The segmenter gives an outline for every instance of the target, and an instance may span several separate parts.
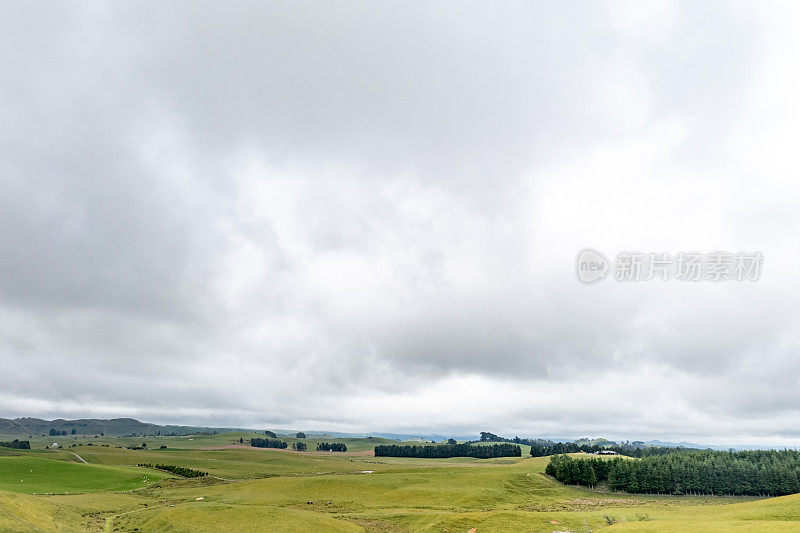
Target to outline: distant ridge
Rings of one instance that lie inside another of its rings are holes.
[[[293,436],[298,430],[279,429],[266,427],[261,429],[175,425],[163,425],[144,422],[131,418],[98,419],[94,418],[69,420],[63,419],[48,420],[29,417],[10,419],[0,418],[0,435],[9,436],[47,435],[50,429],[71,433],[72,429],[76,429],[76,434],[93,435],[102,433],[111,436],[135,435],[140,436],[157,434],[166,435],[187,435],[233,432],[262,432],[266,429],[274,430],[279,436]],[[444,440],[450,436],[434,435],[381,433],[350,433],[326,431],[313,431],[307,429],[303,430],[311,437],[326,438],[365,437],[369,435],[376,437],[403,440],[411,439],[430,440]]]
[[[37,418],[23,417],[25,418],[5,419],[0,417],[0,435],[37,435],[48,434],[50,429],[66,431],[69,435],[74,428],[77,434],[103,434],[112,436],[133,435],[152,435],[158,433],[162,435],[186,435],[202,433],[241,431],[235,428],[220,428],[173,425],[161,425],[141,422],[132,418],[94,419],[85,419],[67,420],[63,419],[47,420]]]
[[[300,430],[304,431],[310,438],[363,438],[369,436],[404,441],[434,441],[438,442],[451,438],[468,441],[475,438],[475,435],[368,432],[356,433],[329,431],[316,431],[308,428],[284,429],[266,427],[262,428],[243,428],[173,425],[163,425],[144,422],[131,418],[98,419],[94,418],[69,420],[63,419],[48,420],[29,417],[10,419],[0,418],[0,436],[22,437],[48,435],[50,428],[70,434],[74,428],[77,434],[86,435],[132,436],[173,435],[179,436],[233,432],[261,433],[266,429],[272,430],[280,437],[290,437]],[[732,450],[783,449],[787,446],[753,445],[707,445],[690,442],[675,442],[656,440],[647,441],[625,441],[627,444],[662,447],[680,447],[692,449]],[[576,442],[592,444],[611,444],[624,441],[612,441],[602,438],[569,438],[541,437],[533,439],[542,442]],[[789,449],[799,449],[790,445]]]

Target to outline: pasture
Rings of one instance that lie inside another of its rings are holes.
[[[633,495],[563,485],[543,474],[548,458],[434,459],[373,457],[369,452],[376,443],[395,442],[384,439],[341,439],[349,445],[347,453],[260,449],[238,444],[239,436],[246,440],[249,433],[190,437],[88,438],[64,439],[65,448],[44,451],[40,442],[31,451],[5,450],[0,459],[0,531],[217,531],[221,529],[272,531],[363,531],[386,532],[419,531],[523,531],[542,532],[563,531],[800,531],[800,495],[768,499],[712,497]],[[167,464],[203,470],[211,475],[202,478],[184,479],[152,468],[136,467],[138,463]],[[117,447],[145,442],[148,449],[132,450]],[[304,439],[313,451],[315,439]]]
[[[128,467],[85,464],[36,456],[0,457],[0,489],[28,494],[47,494],[56,493],[60,494],[94,492],[120,492],[143,488],[167,477],[165,473]]]

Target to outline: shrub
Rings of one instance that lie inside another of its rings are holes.
[[[192,478],[207,476],[207,472],[179,466],[158,464],[154,465],[147,463],[141,463],[136,466],[154,468],[170,472],[183,477]]]

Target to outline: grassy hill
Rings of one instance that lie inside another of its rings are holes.
[[[35,418],[26,418],[6,419],[0,418],[0,435],[9,435],[22,437],[48,435],[50,429],[65,431],[70,435],[73,429],[80,435],[92,435],[104,433],[106,435],[118,436],[132,434],[142,435],[155,433],[185,435],[207,432],[228,432],[234,430],[230,428],[215,428],[169,425],[161,425],[146,423],[130,418],[102,419],[85,419],[67,420],[63,419],[47,420]]]
[[[138,489],[166,478],[167,474],[157,471],[148,471],[138,468],[73,463],[63,460],[30,456],[18,456],[14,457],[0,457],[0,489],[30,494],[39,493],[65,493],[122,491]]]
[[[131,450],[119,447],[132,439],[115,438],[86,439],[109,446],[79,446],[53,450],[7,451],[0,458],[0,531],[218,531],[221,523],[226,529],[297,531],[470,531],[596,531],[800,531],[800,495],[761,500],[747,498],[635,495],[597,491],[563,485],[542,474],[549,458],[507,458],[482,460],[467,458],[431,459],[373,457],[368,451],[377,443],[398,442],[385,439],[342,439],[351,451],[344,453],[297,452],[255,448],[237,443],[251,434],[238,432],[221,435],[144,438],[149,449]],[[139,463],[161,463],[205,470],[210,476],[192,479],[179,478],[151,468],[135,467]],[[312,450],[319,439],[304,439]],[[77,454],[91,464],[80,463],[73,454]]]

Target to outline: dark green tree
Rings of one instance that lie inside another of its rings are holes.
[[[250,441],[251,446],[255,447],[268,448],[286,449],[289,445],[285,442],[277,439],[267,438],[266,439],[253,437]]]

